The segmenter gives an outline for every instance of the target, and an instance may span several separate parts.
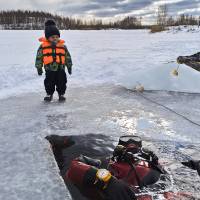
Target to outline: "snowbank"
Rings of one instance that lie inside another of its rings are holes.
[[[200,85],[200,72],[193,70],[186,66],[182,65],[178,70],[179,74],[178,76],[174,76],[172,73],[173,70],[177,68],[177,64],[171,63],[173,64],[163,65],[159,66],[161,67],[156,67],[152,69],[148,69],[144,72],[145,71],[141,70],[133,74],[129,73],[132,75],[127,75],[122,81],[123,85],[127,87],[129,89],[134,89],[134,87],[139,85],[139,84],[143,85],[145,90],[153,90],[174,91],[182,92],[195,93],[199,93],[200,91],[198,85]]]
[[[166,32],[170,33],[174,33],[174,34],[179,32],[183,32],[188,33],[188,32],[195,33],[199,33],[200,31],[200,27],[196,25],[192,26],[194,25],[189,25],[185,26],[187,25],[183,26],[182,24],[182,26],[178,26],[170,27],[168,31]]]

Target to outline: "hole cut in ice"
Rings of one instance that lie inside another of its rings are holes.
[[[114,148],[114,143],[116,143],[118,138],[111,137],[103,135],[91,134],[87,134],[89,135],[75,136],[66,136],[66,138],[69,138],[75,142],[75,143],[76,144],[69,147],[65,147],[62,145],[64,140],[65,140],[65,136],[48,136],[45,138],[49,141],[52,146],[53,153],[57,163],[60,170],[60,174],[63,178],[65,182],[66,186],[69,191],[71,195],[73,200],[87,200],[78,190],[77,188],[64,178],[72,160],[79,157],[81,155],[82,155],[96,159],[100,159],[102,160],[107,157],[111,155]]]

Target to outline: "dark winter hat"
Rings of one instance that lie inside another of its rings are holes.
[[[55,21],[50,19],[46,21],[45,24],[45,37],[48,39],[50,36],[57,35],[60,37],[60,32],[56,25]]]

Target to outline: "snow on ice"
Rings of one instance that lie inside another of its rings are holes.
[[[192,32],[182,31],[168,31],[163,33],[149,34],[147,30],[128,31],[116,30],[103,30],[101,31],[62,31],[62,38],[66,40],[67,45],[72,55],[74,65],[72,77],[69,77],[69,90],[66,104],[59,104],[55,101],[50,105],[46,105],[41,102],[44,93],[43,82],[43,77],[38,77],[34,65],[35,55],[39,45],[38,38],[43,35],[43,31],[0,31],[1,56],[0,91],[1,106],[0,127],[1,132],[0,139],[0,157],[3,162],[0,163],[0,180],[0,199],[10,200],[41,199],[70,199],[70,195],[68,194],[62,181],[59,177],[57,168],[48,144],[43,138],[49,134],[86,134],[90,133],[105,134],[115,137],[125,134],[137,133],[145,138],[146,144],[167,162],[176,163],[169,167],[173,172],[174,177],[178,190],[188,190],[197,196],[200,188],[199,179],[193,173],[177,164],[177,160],[185,159],[188,153],[198,159],[200,134],[199,127],[192,124],[186,120],[154,104],[127,90],[132,89],[140,82],[146,90],[164,90],[160,92],[144,93],[147,97],[164,104],[194,121],[200,124],[200,95],[168,93],[163,91],[178,91],[194,93],[200,93],[200,73],[181,64],[179,71],[179,76],[175,77],[171,75],[172,70],[177,68],[177,64],[172,62],[180,55],[189,55],[200,51],[200,34],[197,30]]]
[[[71,85],[85,86],[90,85],[106,83],[115,83],[130,88],[134,88],[139,82],[145,86],[145,89],[162,90],[169,90],[195,92],[200,92],[196,86],[200,83],[199,73],[183,65],[180,68],[180,76],[175,78],[171,75],[171,71],[177,67],[176,63],[165,64],[169,61],[175,61],[178,55],[189,55],[199,51],[199,46],[200,40],[199,33],[183,32],[179,32],[176,34],[167,32],[155,34],[149,34],[147,30],[125,31],[123,30],[103,31],[62,31],[62,38],[66,40],[66,43],[72,55],[74,64],[73,75],[70,81]],[[43,35],[43,31],[0,31],[0,43],[2,48],[0,50],[1,59],[0,90],[0,98],[15,94],[21,94],[27,92],[36,92],[43,90],[42,82],[42,78],[38,77],[34,68],[34,62],[36,51],[40,44],[38,38]]]

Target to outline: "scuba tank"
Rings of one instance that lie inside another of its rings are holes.
[[[131,186],[138,186],[141,188],[145,186],[150,185],[156,183],[159,179],[161,174],[160,170],[155,169],[155,167],[152,167],[151,160],[152,156],[150,155],[153,154],[151,151],[145,152],[143,152],[142,147],[142,139],[138,136],[121,136],[119,140],[118,144],[113,153],[113,156],[109,165],[109,169],[114,176],[126,182]],[[156,165],[158,161],[158,159],[157,158],[156,161]],[[149,177],[151,178],[146,178]]]

